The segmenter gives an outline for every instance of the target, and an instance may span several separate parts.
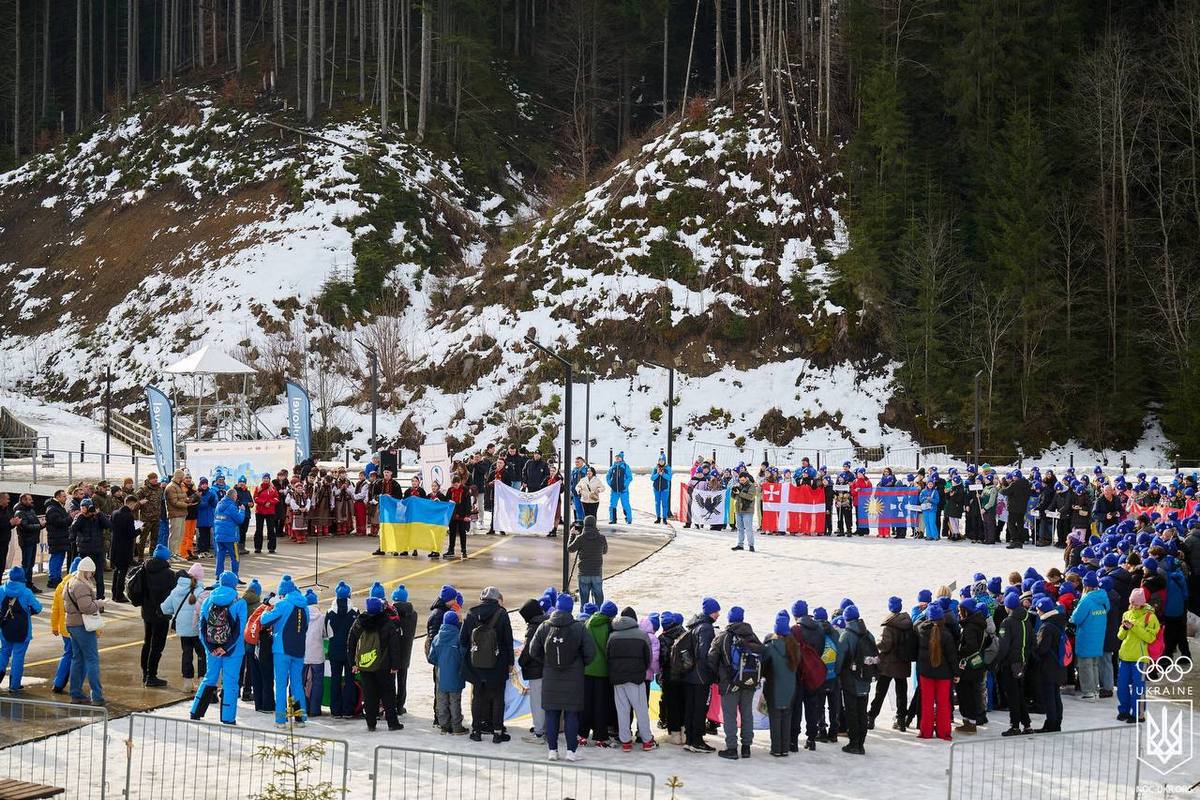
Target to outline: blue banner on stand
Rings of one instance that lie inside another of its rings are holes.
[[[155,386],[148,385],[145,389],[147,399],[151,441],[160,479],[169,480],[175,468],[175,452],[173,407],[167,396]]]
[[[286,386],[289,437],[294,441],[296,453],[295,463],[300,464],[311,456],[311,407],[309,395],[303,387],[291,381],[287,381]]]

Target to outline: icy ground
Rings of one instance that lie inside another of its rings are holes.
[[[694,614],[704,594],[719,598],[725,615],[733,604],[745,607],[747,619],[762,636],[770,630],[776,611],[803,597],[811,607],[835,608],[844,596],[855,600],[872,630],[878,632],[889,595],[898,594],[909,604],[920,589],[969,580],[974,572],[1006,576],[1011,570],[1033,565],[1043,572],[1060,561],[1059,550],[1026,548],[1022,553],[962,543],[862,539],[759,538],[757,554],[730,552],[732,534],[680,529],[674,542],[648,560],[605,582],[605,593],[620,606],[631,605],[641,614],[666,609]],[[767,731],[756,732],[752,760],[729,762],[712,755],[693,755],[665,743],[657,752],[624,754],[617,749],[588,748],[582,765],[651,772],[657,777],[658,797],[670,797],[666,779],[677,775],[685,784],[674,796],[681,798],[880,798],[881,780],[886,779],[889,795],[907,798],[945,798],[950,745],[939,741],[918,741],[912,732],[901,734],[889,729],[893,711],[890,700],[880,716],[881,725],[867,737],[867,758],[845,755],[837,745],[818,745],[818,750],[781,759],[769,758]],[[363,721],[336,721],[326,717],[312,720],[305,732],[349,741],[351,798],[369,798],[372,751],[378,744],[486,756],[500,756],[538,762],[545,760],[545,747],[515,741],[501,746],[440,735],[432,730],[431,671],[417,649],[409,679],[408,713],[404,732],[367,734]],[[1064,730],[1115,726],[1115,701],[1087,702],[1065,695]],[[1007,715],[994,712],[985,731],[973,737],[956,737],[956,741],[976,741],[1000,736]],[[269,727],[272,720],[243,703],[239,709],[240,726]],[[508,598],[518,636],[524,627],[515,610],[525,598]],[[181,704],[157,713],[185,718],[187,708]],[[1191,772],[1185,768],[1173,782],[1181,784]],[[1194,778],[1172,789],[1181,795]],[[1052,780],[1053,764],[1046,764],[1045,780]],[[709,737],[710,744],[720,745],[720,737]],[[418,606],[427,605],[429,598],[418,598]],[[1151,777],[1143,767],[1143,782]]]

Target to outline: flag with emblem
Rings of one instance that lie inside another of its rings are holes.
[[[522,492],[497,481],[494,485],[494,530],[510,533],[530,533],[547,534],[554,528],[562,482],[556,482],[536,492]]]
[[[856,510],[857,518],[868,523],[864,527],[874,530],[885,528],[908,526],[909,505],[916,507],[919,491],[916,487],[890,487],[882,488],[874,486],[859,495]]]
[[[823,487],[775,483],[762,484],[762,529],[769,531],[811,535],[824,533],[826,512]]]

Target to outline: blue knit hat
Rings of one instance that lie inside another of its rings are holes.
[[[972,586],[966,585],[960,588],[960,598],[965,599],[972,597]]]
[[[283,575],[278,587],[278,595],[284,597],[298,590],[291,575]]]
[[[932,604],[927,609],[927,618],[931,621],[939,621],[944,619],[945,613],[943,609],[938,604]]]
[[[261,596],[263,590],[261,584],[257,578],[253,578],[250,582],[248,586],[248,591],[252,592]]]
[[[822,621],[826,621],[829,619],[827,610],[823,607],[818,607],[813,610],[812,616],[815,620]]]
[[[319,598],[315,591],[310,588],[305,594],[305,600],[308,605],[315,605],[319,603]]]
[[[14,565],[9,569],[8,582],[16,584],[26,582],[26,577],[24,569],[19,565]]]
[[[459,616],[455,611],[451,610],[445,612],[442,618],[442,624],[455,628],[460,627],[461,623]]]
[[[841,610],[843,610],[849,606],[854,605],[854,601],[849,598],[844,598],[840,601],[839,608]]]
[[[1093,571],[1088,571],[1083,577],[1083,585],[1087,588],[1099,588],[1100,584],[1097,573]]]
[[[582,613],[589,616],[593,615],[597,613],[599,609],[597,605],[592,602],[587,602],[582,608]]]
[[[1023,575],[1024,579],[1038,580],[1041,576],[1033,566],[1028,566]]]
[[[352,593],[352,587],[344,581],[339,581],[335,588],[335,597],[339,599],[349,599]]]
[[[744,622],[744,609],[739,606],[733,606],[730,610],[728,616],[728,623]]]
[[[654,632],[658,632],[660,629],[660,615],[656,612],[652,612],[648,615],[648,619]]]
[[[574,602],[572,596],[565,592],[560,594],[556,600],[556,610],[561,612],[572,613],[574,608]]]
[[[238,576],[233,571],[226,570],[220,575],[219,582],[222,587],[231,588],[235,588],[238,584]],[[18,569],[16,566],[14,569]]]
[[[932,591],[929,589],[923,589],[918,592],[917,599],[918,603],[931,603],[933,598]]]
[[[76,572],[79,564],[82,559],[82,556],[76,556],[72,561],[69,568],[68,573],[72,573]]]
[[[844,607],[842,614],[843,618],[848,622],[860,619],[860,614],[857,606],[852,604]]]
[[[1052,611],[1055,609],[1055,603],[1053,599],[1047,596],[1048,597],[1042,597],[1035,603],[1035,610],[1040,613],[1044,613]]]
[[[555,600],[548,595],[544,594],[538,599],[539,606],[544,613],[549,613],[555,606]]]
[[[439,592],[438,599],[444,603],[448,603],[453,600],[454,600],[457,594],[455,587],[448,585],[443,585]]]
[[[901,598],[897,596],[891,596],[888,601],[888,608],[891,613],[899,613],[903,606],[903,602]]]
[[[372,595],[367,598],[365,602],[365,609],[368,614],[378,614],[382,612],[383,608],[383,599]]]
[[[1002,590],[1002,580],[999,576],[995,576],[988,580],[987,586],[989,593],[996,595],[1000,594]]]
[[[618,609],[614,602],[610,600],[606,600],[600,608],[599,613],[603,616],[614,618],[618,615]]]
[[[776,614],[773,630],[775,634],[782,637],[790,634],[790,618],[787,610],[781,610]]]
[[[793,617],[798,618],[807,616],[809,612],[806,601],[802,600],[798,600],[793,603],[791,611]]]
[[[704,615],[710,615],[721,610],[721,606],[716,599],[709,597],[705,597],[702,601],[701,608]]]
[[[376,581],[372,585],[369,592],[369,596],[382,600],[386,599],[386,592],[381,582]]]
[[[401,584],[396,586],[392,593],[391,600],[394,602],[404,602],[408,600],[408,592],[405,584]]]
[[[152,553],[153,558],[164,560],[169,560],[171,556],[171,552],[167,546],[163,544],[158,544],[154,549]]]
[[[937,604],[940,605],[943,611],[950,611],[952,604],[952,599],[948,596],[943,596],[938,598]]]
[[[1144,571],[1148,573],[1154,573],[1158,571],[1159,563],[1154,557],[1148,557],[1143,560]]]
[[[1021,605],[1020,595],[1016,592],[1010,592],[1005,595],[1004,603],[1005,609],[1014,610]]]
[[[972,614],[978,612],[978,603],[972,598],[968,598],[961,601],[959,605],[960,610],[964,611],[968,614]]]

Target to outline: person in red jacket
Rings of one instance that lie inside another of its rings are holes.
[[[269,552],[274,552],[277,545],[278,530],[276,526],[276,508],[280,501],[279,494],[272,482],[270,474],[263,474],[261,483],[255,488],[252,494],[255,507],[255,514],[254,553],[262,553],[264,526],[267,532],[267,548]]]
[[[867,534],[869,526],[866,517],[860,514],[858,500],[864,491],[871,488],[872,484],[866,474],[865,468],[859,467],[856,471],[856,478],[850,485],[851,502],[854,509],[856,524],[856,534],[863,537]]]

